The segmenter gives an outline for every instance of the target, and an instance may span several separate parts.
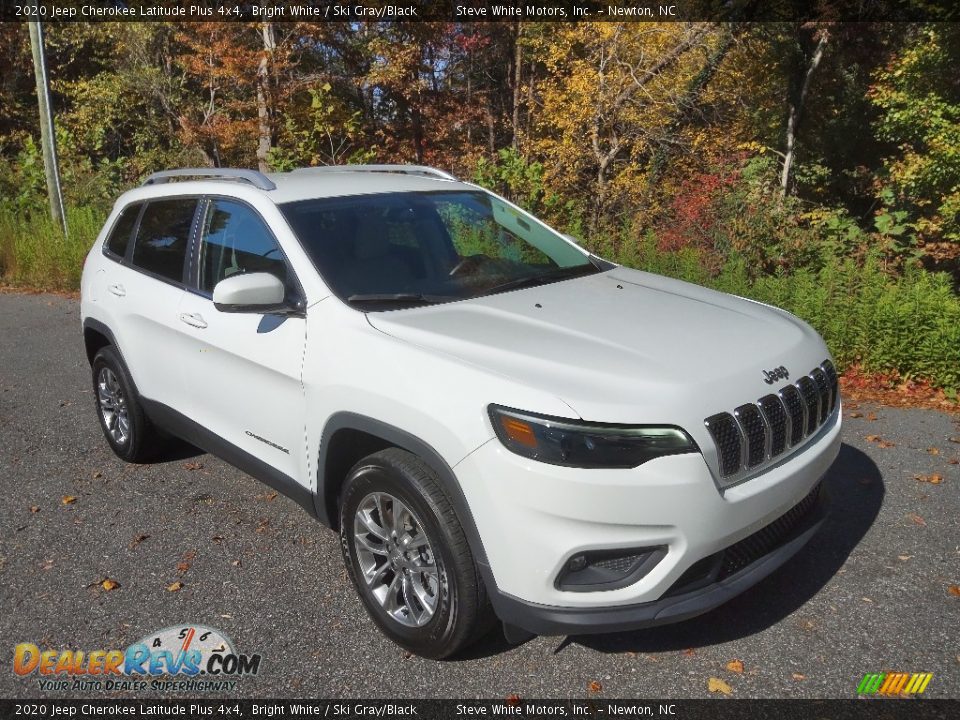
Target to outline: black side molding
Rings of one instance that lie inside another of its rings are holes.
[[[147,415],[157,426],[205,451],[218,457],[297,502],[307,513],[316,518],[316,505],[314,495],[310,490],[291,478],[175,410],[162,403],[141,397],[140,400]]]

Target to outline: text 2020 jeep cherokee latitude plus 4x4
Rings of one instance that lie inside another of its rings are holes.
[[[275,176],[240,170],[183,170],[158,173],[120,199],[84,264],[81,313],[100,422],[112,450],[127,461],[143,461],[160,446],[158,430],[180,436],[286,493],[322,522],[339,530],[347,571],[370,615],[390,638],[416,653],[441,658],[466,645],[499,617],[511,635],[610,632],[681,620],[712,609],[769,574],[800,548],[823,520],[820,481],[839,451],[840,415],[837,376],[824,343],[809,326],[783,310],[599,260],[504,199],[436,170],[409,165],[305,169]]]

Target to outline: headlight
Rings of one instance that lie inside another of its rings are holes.
[[[691,436],[679,428],[668,426],[624,426],[579,422],[534,414],[491,405],[489,411],[494,430],[506,448],[519,455],[546,463],[564,466],[590,468],[632,468],[657,457],[699,451]]]

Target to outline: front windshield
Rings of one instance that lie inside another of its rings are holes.
[[[324,280],[341,299],[365,311],[464,299],[599,272],[587,255],[538,221],[493,196],[480,191],[392,193],[307,200],[281,205],[282,211]]]

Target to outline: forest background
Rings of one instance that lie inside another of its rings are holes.
[[[253,167],[267,172],[311,165],[371,162],[431,164],[493,189],[537,214],[605,258],[785,307],[817,327],[848,374],[866,373],[893,388],[921,385],[955,401],[960,374],[960,25],[905,23],[321,23],[67,23],[46,25],[47,58],[69,228],[66,238],[49,218],[27,25],[0,22],[0,274],[7,285],[75,291],[85,255],[117,196],[157,169],[187,166]]]

